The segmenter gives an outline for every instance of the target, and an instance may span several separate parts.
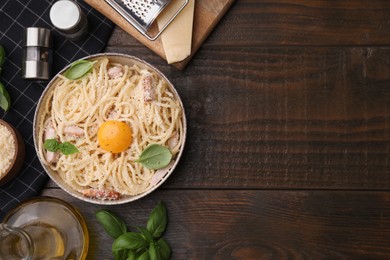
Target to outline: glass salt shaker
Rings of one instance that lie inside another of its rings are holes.
[[[22,75],[22,78],[32,80],[49,80],[51,75],[52,57],[52,41],[51,30],[46,28],[36,27],[27,27],[24,32],[22,45],[23,47]]]
[[[55,2],[52,6],[50,10],[50,19],[52,23],[59,33],[63,36],[71,40],[77,41],[85,37],[88,33],[88,20],[86,16],[82,11],[79,5],[75,1],[69,0],[60,0]]]

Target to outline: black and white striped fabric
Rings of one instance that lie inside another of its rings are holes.
[[[33,142],[33,118],[37,102],[47,83],[39,83],[22,80],[21,75],[22,49],[21,45],[23,32],[26,27],[43,27],[53,29],[53,75],[73,61],[88,55],[102,52],[112,32],[114,24],[81,0],[76,1],[87,16],[89,25],[89,34],[83,39],[75,42],[66,39],[55,30],[50,22],[49,15],[50,8],[56,0],[0,0],[0,44],[6,49],[6,60],[3,66],[3,72],[0,79],[10,94],[12,102],[11,108],[6,114],[0,108],[0,118],[10,123],[19,130],[26,144],[26,159],[22,170],[14,181],[0,188],[0,221],[8,211],[27,198],[38,195],[46,182],[47,177],[37,157]]]

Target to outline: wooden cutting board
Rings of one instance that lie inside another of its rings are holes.
[[[192,47],[191,56],[180,62],[172,64],[174,66],[179,69],[184,69],[190,60],[200,47],[235,0],[195,0],[194,19],[193,26]],[[166,60],[166,59],[161,39],[159,38],[154,41],[150,41],[140,33],[129,23],[123,18],[103,0],[83,0],[107,17],[124,30],[161,57]]]

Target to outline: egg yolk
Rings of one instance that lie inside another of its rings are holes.
[[[132,141],[132,132],[130,126],[125,123],[120,121],[116,121],[112,120],[113,121],[108,121],[103,123],[99,128],[97,136],[99,144],[101,148],[109,152],[114,153],[119,153],[127,149],[130,145]]]

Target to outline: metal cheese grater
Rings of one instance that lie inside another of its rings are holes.
[[[153,36],[149,34],[148,30],[153,23],[157,17],[172,0],[105,0],[108,4],[120,14],[125,20],[131,24],[142,34],[150,40],[154,41],[176,17],[184,7],[188,4],[189,0],[183,0],[183,4],[180,7],[163,27]]]

